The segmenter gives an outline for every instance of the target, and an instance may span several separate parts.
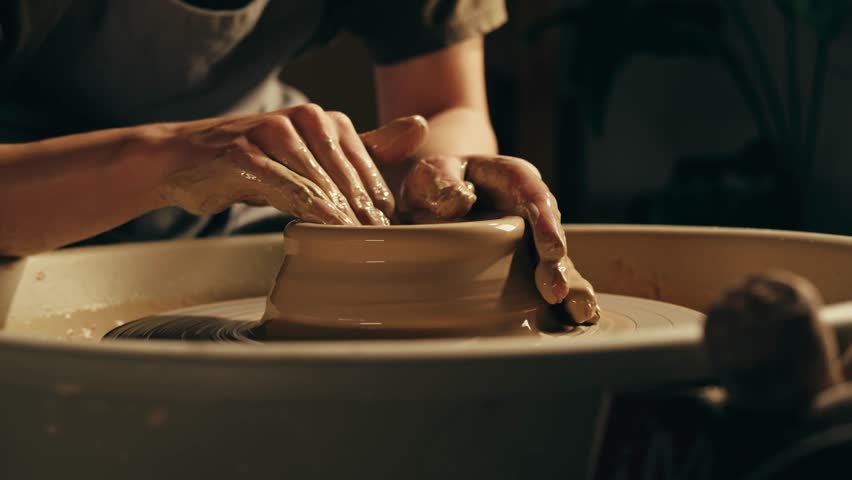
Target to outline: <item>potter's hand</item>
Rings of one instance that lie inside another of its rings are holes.
[[[561,215],[554,198],[535,167],[523,159],[504,156],[432,156],[415,160],[401,184],[398,200],[400,212],[405,212],[418,222],[450,221],[459,219],[466,215],[477,200],[477,193],[481,194],[485,202],[498,211],[523,216],[531,227],[539,260],[535,274],[536,284],[543,298],[550,304],[564,303],[566,308],[577,323],[596,322],[600,315],[592,287],[576,270],[567,255],[565,234],[561,224]]]
[[[339,112],[326,112],[317,105],[307,104],[265,114],[221,118],[163,125],[154,144],[157,152],[170,158],[164,178],[163,195],[167,203],[181,207],[193,213],[206,214],[217,212],[236,202],[271,205],[306,221],[330,224],[374,224],[387,225],[394,210],[394,199],[348,117]],[[410,155],[420,144],[410,146],[404,141],[386,147],[395,155]],[[425,129],[423,118],[403,121]],[[401,127],[398,121],[388,126],[392,134]]]

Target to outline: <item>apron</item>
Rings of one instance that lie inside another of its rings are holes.
[[[75,125],[79,131],[163,121],[182,121],[221,115],[268,112],[308,101],[302,93],[278,81],[278,66],[306,45],[319,27],[324,13],[324,1],[247,0],[244,6],[233,10],[202,9],[179,0],[115,1],[75,0],[35,55],[30,67],[25,70],[24,88],[2,104],[0,133],[6,141],[24,141],[69,133],[67,125]],[[281,230],[288,219],[271,207],[236,206],[213,216],[195,216],[175,207],[154,211],[82,244],[153,240]]]

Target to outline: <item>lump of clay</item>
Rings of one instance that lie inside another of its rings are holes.
[[[801,411],[808,407],[819,392],[840,382],[842,377],[837,359],[837,342],[832,331],[820,323],[817,311],[823,302],[812,284],[803,278],[787,272],[777,271],[748,277],[744,282],[727,292],[725,296],[708,311],[705,327],[705,350],[711,365],[728,393],[728,402],[740,408],[766,411],[787,412]]]

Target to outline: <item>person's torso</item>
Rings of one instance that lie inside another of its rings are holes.
[[[120,1],[100,0],[72,0],[38,45],[22,63],[0,100],[0,142],[28,141],[69,133],[160,121],[187,120],[227,114],[246,114],[270,111],[307,101],[301,93],[278,82],[277,67],[293,57],[314,39],[324,19],[325,2],[246,0],[237,8],[225,10],[198,7],[189,2],[174,0]],[[151,212],[84,243],[107,243],[216,235],[248,231],[279,231],[286,220],[272,207],[253,208],[241,205],[214,216],[196,216],[174,207]]]
[[[105,0],[73,0],[38,47],[24,61],[2,103],[19,122],[24,119],[40,122],[48,134],[53,134],[165,120],[186,120],[230,113],[248,113],[280,108],[285,102],[267,87],[263,93],[257,91],[282,63],[292,58],[312,40],[323,20],[326,2],[247,0],[242,7],[230,10],[201,8],[180,0],[113,1]],[[29,125],[37,131],[40,125]]]

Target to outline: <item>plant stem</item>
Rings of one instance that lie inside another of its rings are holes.
[[[757,89],[751,82],[741,60],[733,49],[723,41],[719,41],[719,58],[723,66],[725,66],[739,90],[755,122],[757,128],[761,137],[765,139],[772,139],[772,130],[765,111],[762,99]]]
[[[787,82],[789,101],[790,127],[791,143],[790,147],[794,148],[793,155],[798,155],[804,153],[800,150],[802,138],[804,135],[801,124],[801,108],[800,89],[798,77],[798,22],[796,17],[792,13],[785,15],[786,43],[786,61],[788,81]]]
[[[816,145],[819,126],[821,109],[824,95],[829,45],[829,41],[824,39],[820,39],[817,46],[811,89],[809,111],[807,119],[807,128],[804,143],[804,149],[805,161],[803,174],[809,176],[816,156]]]
[[[753,60],[756,66],[759,80],[766,96],[766,102],[770,113],[774,120],[776,135],[780,144],[784,145],[788,136],[782,102],[777,89],[772,79],[768,63],[750,21],[740,5],[740,0],[725,0],[725,4],[735,23],[742,33]]]
[[[752,116],[761,138],[766,139],[772,139],[771,127],[767,118],[762,99],[757,89],[750,80],[742,61],[735,50],[720,36],[709,34],[703,30],[690,27],[686,25],[680,25],[683,32],[694,36],[696,40],[700,42],[708,52],[713,52],[717,55],[720,62],[732,79]]]

